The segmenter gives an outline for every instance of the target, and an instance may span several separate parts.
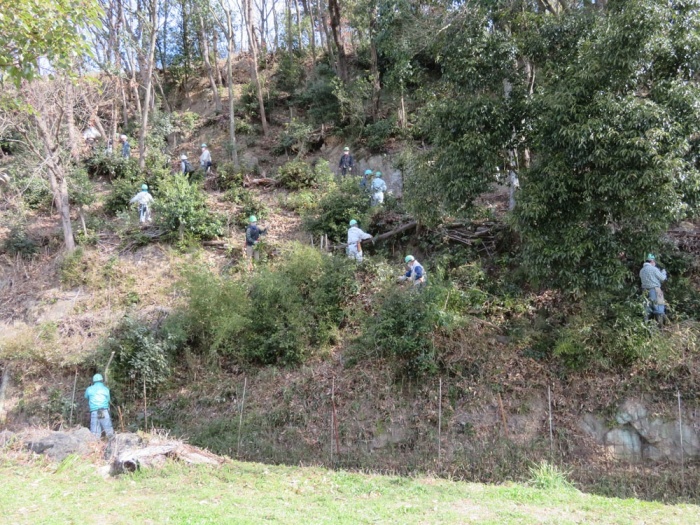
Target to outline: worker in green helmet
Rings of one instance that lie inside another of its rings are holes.
[[[374,172],[370,169],[366,169],[360,181],[360,188],[365,191],[369,191],[370,190],[371,180],[373,173]]]
[[[338,165],[342,175],[343,176],[347,175],[345,174],[351,173],[355,165],[354,159],[350,152],[350,147],[344,147],[343,154],[341,157]]]
[[[410,282],[413,286],[422,287],[426,282],[426,274],[422,265],[411,255],[407,255],[404,260],[405,261],[407,272],[398,278],[399,282]]]
[[[130,204],[137,203],[139,212],[139,221],[141,225],[151,221],[151,215],[150,208],[154,200],[152,196],[149,192],[149,188],[146,184],[142,184],[141,191],[134,196],[130,201]]]
[[[384,201],[384,195],[387,190],[387,186],[385,182],[382,178],[382,173],[379,171],[377,171],[373,180],[370,187],[371,197],[371,202],[372,206],[382,205]]]
[[[259,260],[259,253],[255,248],[259,242],[261,236],[267,234],[267,229],[260,228],[257,224],[257,218],[254,214],[249,217],[249,225],[246,230],[246,254],[250,261],[251,266],[252,264],[252,259]]]
[[[91,416],[90,425],[90,432],[97,436],[101,437],[103,430],[109,439],[114,435],[114,432],[109,412],[110,394],[110,389],[103,384],[104,379],[102,375],[98,373],[93,376],[92,381],[93,384],[86,389],[84,397],[88,400],[89,408]]]
[[[372,235],[364,232],[357,226],[358,222],[353,218],[349,223],[346,252],[348,257],[355,259],[358,263],[363,261],[363,253],[361,243],[364,240],[371,239]]]

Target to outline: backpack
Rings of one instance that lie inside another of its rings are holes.
[[[192,166],[189,162],[190,161],[185,160],[184,163],[184,173],[187,174],[195,172]]]

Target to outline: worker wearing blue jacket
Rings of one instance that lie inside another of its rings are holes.
[[[426,282],[426,274],[422,265],[411,255],[406,255],[405,260],[407,270],[405,274],[399,277],[398,281],[402,282],[409,281],[413,286],[422,287]]]
[[[91,417],[90,424],[90,431],[96,436],[101,437],[103,430],[109,439],[114,435],[114,432],[109,413],[110,393],[109,388],[104,385],[102,375],[98,373],[93,376],[93,384],[86,389],[84,397],[88,400]]]

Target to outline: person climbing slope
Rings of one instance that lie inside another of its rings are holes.
[[[122,144],[121,154],[123,158],[129,158],[130,156],[130,144],[129,144],[127,136],[122,134],[120,137],[120,141]]]
[[[153,196],[149,193],[147,184],[143,184],[141,187],[141,191],[130,200],[130,204],[138,203],[139,219],[140,225],[151,221],[150,205],[154,202]]]
[[[208,149],[207,144],[201,144],[202,152],[200,159],[200,166],[204,171],[205,173],[209,173],[212,165],[212,160],[210,151]]]

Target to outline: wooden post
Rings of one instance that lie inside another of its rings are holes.
[[[148,432],[147,419],[147,405],[146,384],[146,379],[144,374],[143,381],[143,387],[144,409],[144,421],[145,431]]]
[[[500,413],[503,425],[505,435],[506,435],[507,438],[509,433],[508,430],[507,421],[503,404],[502,399],[500,392],[498,394],[498,398]]]
[[[114,350],[111,354],[107,364],[104,371],[103,378],[105,383],[107,382],[108,372],[109,367],[112,361],[115,354]],[[111,293],[111,289],[110,287],[110,291]]]
[[[69,426],[72,426],[73,412],[74,408],[76,391],[77,383],[78,369],[76,365],[75,372],[74,383],[72,395],[72,399],[70,413],[69,422]]]
[[[681,463],[681,475],[682,489],[685,494],[684,462],[684,450],[683,437],[682,414],[682,408],[680,391],[677,391],[678,406],[679,420],[679,437],[680,441]]]
[[[548,396],[549,418],[549,424],[550,446],[550,461],[552,460],[553,454],[553,426],[552,411],[551,392],[551,388],[548,384]]]
[[[244,379],[244,385],[241,404],[240,407],[239,424],[237,444],[237,450],[236,457],[238,458],[240,453],[241,435],[243,411],[245,399],[247,383],[247,376]]]
[[[438,422],[438,464],[441,460],[441,433],[442,411],[442,377],[439,380],[439,396],[438,403],[439,407]]]

